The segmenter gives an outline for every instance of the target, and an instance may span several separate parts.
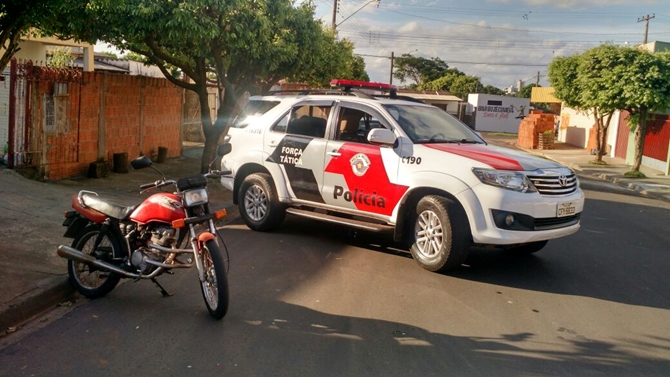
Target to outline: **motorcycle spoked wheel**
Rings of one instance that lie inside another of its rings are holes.
[[[215,240],[205,241],[201,250],[201,255],[205,276],[205,281],[201,283],[201,290],[207,307],[209,312],[214,318],[219,319],[223,318],[227,313],[229,301],[229,293],[227,277],[223,256]]]
[[[119,282],[121,277],[117,274],[99,269],[86,263],[70,260],[68,260],[68,270],[69,280],[72,286],[81,294],[91,299],[102,297],[112,291]],[[94,254],[95,250],[93,248],[97,237],[101,230],[101,226],[96,224],[85,227],[81,233],[73,240],[72,247],[90,255]],[[108,255],[110,258],[114,251],[118,251],[121,247],[118,241],[115,237],[105,234],[96,252],[96,257]]]

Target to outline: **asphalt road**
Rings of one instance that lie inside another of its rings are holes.
[[[209,318],[198,286],[195,269],[158,279],[175,296],[163,299],[151,282],[125,282],[102,300],[80,300],[74,307],[64,308],[0,342],[0,376],[114,376],[127,375],[160,376],[626,376],[667,376],[670,368],[670,259],[667,255],[670,243],[670,203],[622,194],[624,190],[596,181],[582,180],[588,198],[579,234],[553,241],[535,256],[514,257],[497,250],[473,250],[463,268],[446,276],[424,271],[405,253],[395,248],[389,240],[321,223],[308,223],[291,217],[280,231],[268,234],[252,232],[239,222],[222,228],[230,254],[231,307],[227,316],[220,323]]]

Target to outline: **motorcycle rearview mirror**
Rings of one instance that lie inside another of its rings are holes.
[[[131,166],[136,170],[145,168],[150,167],[154,170],[160,174],[164,181],[165,181],[165,177],[161,171],[154,167],[152,162],[150,158],[146,156],[141,156],[136,158],[131,161]]]
[[[131,166],[136,170],[141,169],[152,166],[152,161],[146,156],[141,156],[136,158],[131,161]]]
[[[209,167],[210,172],[212,169],[212,165],[221,157],[231,152],[232,150],[232,145],[229,143],[225,143],[218,146],[216,152],[216,157],[210,162]]]
[[[229,143],[225,143],[223,144],[218,146],[217,151],[217,157],[223,156],[230,153],[232,150],[232,145]]]

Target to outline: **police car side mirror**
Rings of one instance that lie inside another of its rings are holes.
[[[391,130],[383,128],[375,128],[370,131],[367,138],[370,143],[380,145],[394,145],[396,138],[395,134]]]

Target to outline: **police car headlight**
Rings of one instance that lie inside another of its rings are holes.
[[[188,207],[192,206],[208,203],[208,194],[205,188],[187,191],[183,194],[185,202]]]
[[[538,192],[527,176],[519,172],[473,168],[473,172],[482,183],[498,187],[523,193]]]

